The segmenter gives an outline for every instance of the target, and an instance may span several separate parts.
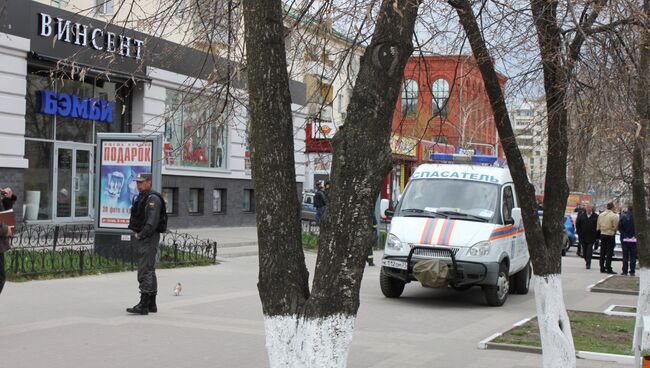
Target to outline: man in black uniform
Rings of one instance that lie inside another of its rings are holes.
[[[160,235],[157,230],[160,219],[160,213],[162,206],[161,198],[158,193],[152,190],[151,173],[139,173],[136,177],[137,186],[139,193],[135,198],[132,205],[129,227],[134,233],[136,254],[138,258],[138,271],[137,275],[140,292],[140,302],[131,308],[127,308],[127,312],[137,314],[145,315],[151,312],[157,312],[156,300],[157,288],[157,281],[155,270],[156,255],[160,239]]]

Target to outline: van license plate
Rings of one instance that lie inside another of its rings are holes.
[[[407,270],[407,262],[387,259],[383,259],[382,262],[382,266],[383,266],[400,269],[403,270]]]

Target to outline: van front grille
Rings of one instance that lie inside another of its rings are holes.
[[[413,251],[413,256],[429,258],[450,258],[449,252],[437,249],[429,248],[431,249],[418,248]],[[460,248],[449,248],[455,257]],[[410,244],[412,249],[415,244]],[[421,245],[416,245],[419,246]]]

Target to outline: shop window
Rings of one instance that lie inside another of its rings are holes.
[[[56,140],[69,141],[88,143],[93,143],[94,135],[94,129],[92,120],[83,119],[71,117],[65,117],[56,115]],[[77,96],[81,99],[94,97],[94,85],[91,83],[70,80],[57,81],[57,93],[65,93],[69,95]]]
[[[406,80],[404,83],[402,92],[401,101],[401,117],[413,117],[417,115],[418,103],[418,86],[416,81],[412,80]]]
[[[199,214],[203,213],[203,188],[191,188],[189,192],[188,209],[188,213],[193,214]]]
[[[48,142],[25,140],[25,156],[28,161],[29,166],[24,175],[24,185],[25,191],[23,201],[25,208],[24,218],[27,220],[47,220],[52,219],[52,208],[53,174],[52,176],[53,166],[52,157],[54,156],[53,151],[53,142]]]
[[[54,139],[54,117],[50,115],[40,114],[40,91],[45,90],[53,90],[56,88],[54,83],[44,76],[33,74],[29,74],[27,78],[26,115],[25,116],[26,121],[25,130],[25,134],[26,138],[48,139]]]
[[[448,115],[448,105],[450,93],[449,85],[447,81],[443,79],[438,79],[433,83],[432,88],[432,116],[447,117]]]
[[[253,212],[254,210],[254,193],[253,189],[244,189],[243,192],[243,205],[242,207],[244,212]]]
[[[216,103],[207,98],[203,98],[192,95],[168,91],[166,104],[165,153],[165,164],[169,166],[225,169],[227,165],[228,128],[226,123],[223,104]]]
[[[112,15],[114,12],[114,0],[96,0],[96,2],[97,10],[98,14],[108,15]]]
[[[169,214],[177,214],[178,202],[178,188],[171,188],[167,187],[162,189],[162,195],[166,205],[166,212]]]
[[[213,213],[225,213],[226,211],[226,189],[213,189],[212,205],[212,209]]]

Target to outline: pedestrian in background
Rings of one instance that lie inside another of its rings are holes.
[[[578,251],[580,251],[585,261],[586,270],[591,268],[592,253],[594,245],[599,236],[597,229],[598,215],[593,210],[592,205],[586,204],[584,210],[578,213],[576,221],[576,230],[579,240]]]
[[[327,200],[326,195],[324,191],[324,186],[322,181],[319,181],[317,187],[317,191],[314,196],[314,206],[316,209],[316,218],[315,216],[316,223],[319,227],[321,218],[325,210],[327,204]]]
[[[600,233],[601,244],[600,255],[600,273],[617,274],[612,269],[611,265],[615,243],[615,234],[618,228],[619,219],[617,214],[612,211],[615,205],[611,202],[607,204],[607,209],[598,216],[597,225],[597,229]]]
[[[155,272],[156,256],[160,239],[160,234],[158,230],[161,208],[163,208],[162,195],[152,190],[152,180],[151,173],[137,173],[136,180],[139,193],[132,205],[129,227],[134,233],[136,253],[138,257],[138,267],[137,278],[139,283],[140,297],[140,302],[131,308],[127,308],[128,313],[145,315],[151,312],[157,312],[156,298],[157,292],[157,278]]]
[[[9,226],[9,224],[0,222],[0,293],[2,292],[6,279],[5,266],[4,253],[11,247],[11,237],[14,233],[14,226]],[[7,211],[13,208],[13,206],[17,199],[16,195],[13,193],[11,188],[7,187],[8,188],[0,188],[0,211]]]
[[[628,269],[630,276],[634,276],[637,258],[637,241],[635,237],[635,231],[633,218],[632,207],[629,205],[627,212],[623,213],[619,222],[618,228],[622,248],[623,258],[622,275],[628,275]]]

